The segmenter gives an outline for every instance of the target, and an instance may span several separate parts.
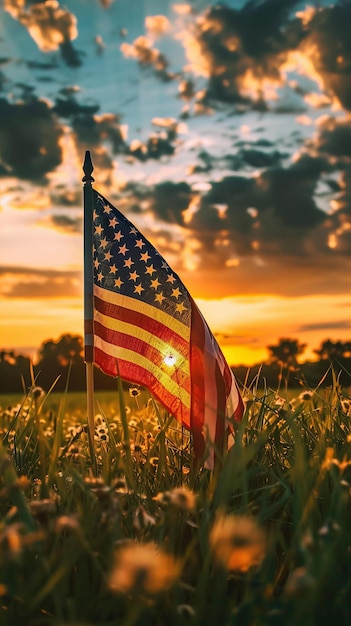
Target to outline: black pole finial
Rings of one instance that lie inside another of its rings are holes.
[[[83,167],[84,174],[85,174],[82,180],[83,182],[90,183],[94,181],[94,178],[92,177],[92,173],[94,169],[91,158],[90,152],[88,149],[85,153],[85,157]]]

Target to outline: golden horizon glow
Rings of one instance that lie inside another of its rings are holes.
[[[351,332],[345,323],[351,316],[351,299],[346,302],[344,296],[329,296],[320,295],[291,298],[267,294],[241,296],[211,299],[197,298],[196,301],[218,342],[229,364],[250,366],[267,360],[268,354],[267,346],[276,344],[280,337],[295,338],[308,345],[300,360],[312,360],[316,358],[313,351],[325,340],[331,337],[345,341],[350,339]],[[0,334],[3,348],[21,352],[21,348],[32,348],[32,355],[44,341],[56,340],[64,333],[83,335],[83,307],[82,298],[40,298],[36,299],[2,298],[1,303],[3,314],[0,324]]]

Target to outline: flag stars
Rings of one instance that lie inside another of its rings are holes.
[[[94,264],[95,269],[98,269],[99,265],[99,261],[97,257],[96,259],[95,257]]]
[[[173,274],[170,274],[167,279],[167,282],[170,282],[172,285],[176,280],[176,279]]]
[[[110,271],[112,274],[116,274],[117,270],[117,268],[115,264],[114,264],[110,267]]]
[[[109,225],[114,228],[118,223],[118,219],[117,221],[116,217],[113,217],[113,218],[109,220]]]
[[[144,291],[144,290],[141,284],[138,284],[134,286],[134,293],[138,293],[136,294],[141,295],[141,292]]]
[[[118,278],[114,280],[114,286],[118,288],[120,288],[123,283],[124,285],[123,281],[119,278]]]
[[[108,242],[106,238],[103,238],[102,240],[101,238],[100,245],[103,249],[104,248],[108,245]]]
[[[125,255],[129,250],[126,245],[125,243],[124,245],[119,247],[119,254]]]
[[[151,283],[152,289],[153,287],[156,291],[158,287],[159,287],[161,283],[159,281],[157,277],[153,280],[151,280]]]
[[[97,209],[94,209],[93,214],[93,221],[94,221],[98,218],[98,214],[96,210]]]
[[[121,231],[118,231],[118,232],[114,234],[114,240],[117,240],[119,242],[124,236]]]
[[[148,252],[146,250],[146,252],[141,254],[140,256],[140,260],[146,262],[151,258]]]
[[[124,263],[124,267],[127,267],[129,270],[134,263],[131,258],[127,258],[129,259],[125,259]]]
[[[181,293],[181,292],[178,287],[173,289],[172,290],[172,295],[171,293],[172,297],[173,297],[177,299],[180,297]]]
[[[146,266],[145,271],[145,272],[151,276],[153,276],[151,275],[157,271],[155,270],[153,265],[151,264],[150,266]]]
[[[133,234],[136,235],[138,234],[136,228],[134,227],[132,227],[129,234]]]
[[[109,251],[107,251],[104,255],[104,260],[108,261],[109,262],[111,260],[112,256],[111,252]]]
[[[180,314],[182,313],[184,313],[182,312],[186,310],[186,308],[182,302],[176,304],[176,312],[180,313]]]
[[[101,236],[102,231],[103,233],[103,228],[101,224],[98,224],[100,225],[95,226],[94,231],[96,235]]]
[[[168,270],[169,268],[168,264],[163,260],[162,263],[162,268]]]
[[[131,272],[129,276],[129,280],[133,280],[134,282],[140,277],[137,273],[136,270],[132,272]]]
[[[162,303],[165,298],[162,293],[158,293],[156,294],[155,295],[155,301],[159,303],[159,304],[163,304]]]
[[[103,212],[107,214],[110,214],[112,210],[112,209],[109,205],[105,204],[107,205],[104,205]]]
[[[137,239],[135,243],[135,247],[139,248],[141,249],[145,244],[142,239]]]
[[[102,281],[104,277],[102,271],[100,271],[97,276],[97,280],[100,282],[102,282]]]

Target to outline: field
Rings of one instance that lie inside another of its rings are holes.
[[[146,394],[135,387],[117,394],[97,394],[94,445],[89,442],[84,394],[46,394],[34,386],[26,397],[0,396],[0,625],[5,626],[94,625],[149,626],[214,626],[329,625],[348,626],[351,622],[351,406],[349,392],[340,388],[336,379],[331,388],[288,392],[252,388],[244,390],[246,413],[235,434],[234,443],[215,472],[193,467],[190,437]]]

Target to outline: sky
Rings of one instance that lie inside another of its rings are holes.
[[[267,347],[283,337],[297,338],[308,345],[303,358],[311,358],[323,340],[351,340],[351,37],[351,1],[231,0],[221,4],[205,1],[133,0],[1,0],[0,13],[0,346],[31,354],[46,340],[59,338],[62,333],[83,334],[82,166],[86,149],[91,151],[96,189],[118,207],[157,248],[193,295],[230,364],[254,364],[267,359]]]

